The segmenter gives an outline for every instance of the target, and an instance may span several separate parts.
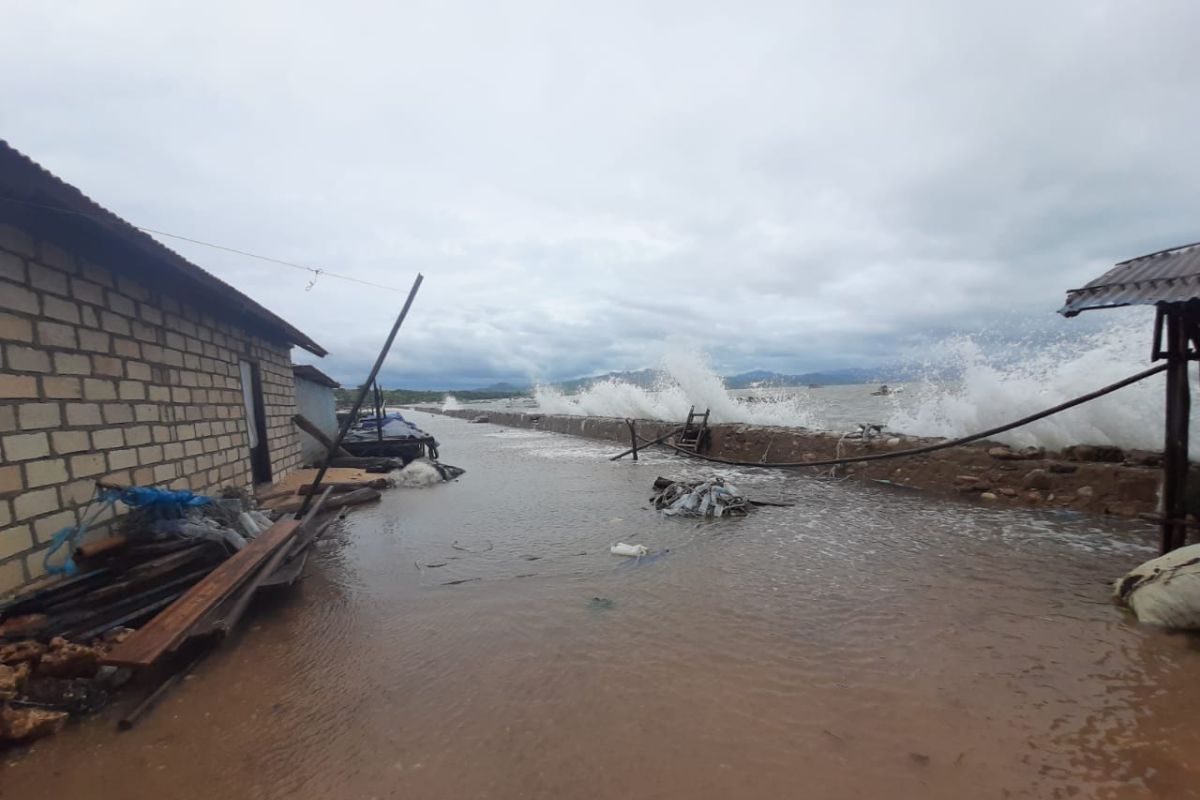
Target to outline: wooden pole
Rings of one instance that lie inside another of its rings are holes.
[[[292,418],[294,424],[318,442],[327,452],[332,450],[335,456],[349,457],[353,457],[351,453],[340,447],[333,448],[333,443],[323,431],[301,414],[295,414]]]
[[[356,419],[372,383],[374,383],[401,326],[408,313],[423,280],[423,276],[418,274],[407,298],[377,358],[367,379],[361,387],[350,413],[344,421],[329,453],[324,461],[312,483],[314,487],[318,486],[324,478],[333,449],[339,448],[349,429]],[[307,512],[310,502],[314,495],[309,493],[296,518],[300,518]]]
[[[636,430],[634,420],[627,418],[624,420],[629,428],[631,439],[631,450],[632,460],[636,462],[638,459],[638,444]]]
[[[1181,308],[1169,308],[1166,313],[1166,331],[1167,341],[1165,351],[1168,363],[1166,375],[1166,416],[1164,449],[1163,516],[1161,539],[1161,553],[1167,553],[1186,544],[1187,531],[1185,520],[1187,514],[1186,499],[1189,464],[1188,457],[1188,440],[1190,408],[1190,393],[1188,381],[1188,339]]]

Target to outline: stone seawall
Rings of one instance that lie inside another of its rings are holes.
[[[1156,453],[1082,444],[1057,453],[1036,449],[1014,450],[995,442],[980,442],[923,455],[839,466],[839,474],[1002,506],[1067,509],[1128,517],[1157,512],[1161,457]],[[711,424],[707,455],[753,463],[810,461],[838,457],[838,436],[804,429],[730,424]],[[538,430],[609,441],[622,448],[629,445],[629,430],[623,419],[467,409],[447,411],[423,407],[419,410],[471,420],[485,416],[490,424]],[[866,443],[847,440],[841,446],[842,457],[918,447],[938,440],[903,437]],[[654,420],[636,420],[637,431],[643,439],[655,439],[677,427],[679,423]],[[812,474],[830,471],[829,467],[799,469]]]

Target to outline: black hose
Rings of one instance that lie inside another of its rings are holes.
[[[1094,391],[1018,420],[971,435],[930,445],[915,448],[865,455],[805,462],[783,462],[767,463],[740,461],[695,453],[664,441],[656,442],[688,456],[711,462],[737,466],[773,468],[793,468],[826,466],[883,460],[925,454],[969,443],[1017,428],[1090,401],[1150,377],[1167,369],[1169,365],[1165,362],[1156,366]]]

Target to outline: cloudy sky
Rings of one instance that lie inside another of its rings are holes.
[[[552,379],[655,364],[667,348],[702,348],[722,373],[762,368],[791,372],[879,364],[915,351],[950,331],[1030,327],[1051,333],[1086,323],[1055,318],[1064,293],[1118,260],[1200,238],[1200,48],[1200,3],[1150,0],[823,2],[396,2],[6,2],[0,37],[0,136],[132,223],[329,269],[401,290],[383,291],[323,276],[309,292],[305,273],[171,240],[164,242],[290,320],[331,351],[321,367],[349,383],[364,375],[416,272],[427,279],[385,374],[386,385],[470,388],[500,380]]]

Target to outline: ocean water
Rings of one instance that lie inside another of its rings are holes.
[[[891,386],[902,390],[895,395],[873,396],[879,385],[763,388],[729,391],[701,354],[690,351],[671,353],[660,364],[663,378],[649,389],[618,380],[607,380],[576,394],[566,395],[551,387],[537,387],[533,398],[481,403],[479,408],[505,408],[545,413],[682,420],[691,408],[711,410],[711,421],[802,427],[839,433],[856,429],[860,423],[884,424],[892,432],[927,437],[959,437],[1015,420],[1115,382],[1149,367],[1150,318],[1145,309],[1114,310],[1106,327],[1056,339],[994,341],[985,336],[953,336],[931,346],[913,366],[920,378]],[[1016,446],[1038,445],[1053,449],[1080,443],[1112,445],[1128,448],[1161,449],[1163,440],[1164,378],[1160,375],[1066,412],[994,438]],[[1200,426],[1193,426],[1191,448],[1200,452]],[[447,396],[446,408],[463,407],[453,396]]]

